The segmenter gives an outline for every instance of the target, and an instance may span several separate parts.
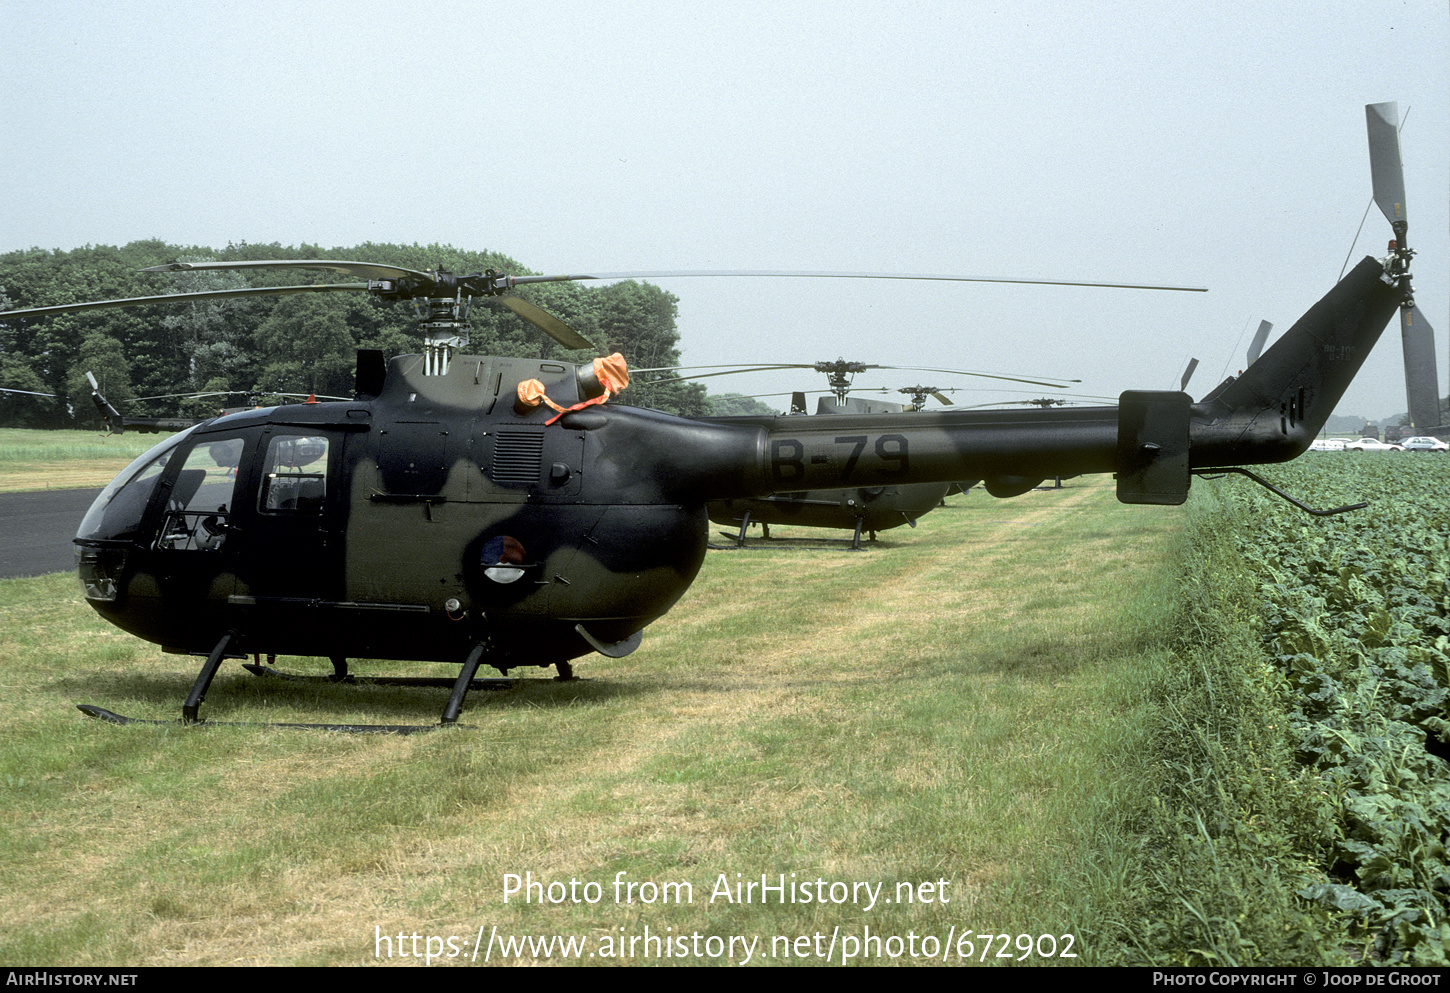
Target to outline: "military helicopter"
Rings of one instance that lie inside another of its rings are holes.
[[[128,429],[135,433],[152,434],[164,432],[171,434],[201,423],[204,418],[124,416],[103,394],[93,373],[88,371],[85,376],[91,390],[91,399],[101,418],[103,434],[123,435]],[[216,397],[243,397],[245,405],[221,408],[217,414],[222,415],[259,407],[262,397],[269,396],[313,402],[325,400],[344,400],[348,398],[313,394],[273,393],[257,390],[171,394],[134,398],[134,402],[171,399],[202,399]]]
[[[74,540],[87,603],[116,626],[173,652],[206,656],[181,710],[191,724],[222,661],[261,653],[330,657],[340,679],[350,658],[434,661],[460,665],[439,724],[455,724],[481,663],[501,670],[552,665],[568,678],[572,660],[595,651],[617,659],[639,647],[643,630],[682,597],[705,558],[708,502],[778,493],[983,478],[996,496],[1022,494],[1049,476],[1113,472],[1123,503],[1182,504],[1195,474],[1239,472],[1269,486],[1241,466],[1290,460],[1308,448],[1397,308],[1412,300],[1403,223],[1387,259],[1364,258],[1243,374],[1198,404],[1183,392],[1127,391],[1116,406],[733,418],[687,418],[604,402],[628,384],[628,368],[619,356],[582,363],[468,355],[462,350],[463,300],[502,294],[522,283],[589,277],[422,272],[381,265],[325,261],[234,264],[329,269],[367,278],[340,288],[427,302],[425,353],[386,360],[379,351],[360,351],[353,400],[249,410],[212,419],[167,439],[136,459],[95,499]],[[86,714],[123,723],[133,719],[85,704]],[[156,269],[221,268],[227,263],[174,263]],[[70,308],[0,312],[1,321]],[[546,329],[563,323],[541,311],[529,319]],[[539,309],[516,298],[498,297],[518,313]],[[345,726],[346,730],[412,731],[421,727]]]
[[[721,534],[743,549],[750,526],[760,525],[764,539],[770,539],[771,525],[852,531],[849,549],[860,550],[863,535],[875,542],[877,533],[905,525],[915,528],[920,517],[939,507],[951,492],[962,492],[979,480],[959,480],[948,482],[910,483],[777,493],[766,497],[710,501],[706,509],[711,522],[736,529]],[[920,410],[929,396],[948,406],[953,389],[918,385],[897,389],[912,399],[911,405],[848,395],[854,392],[887,392],[886,387],[862,391],[853,390],[854,376],[871,369],[924,371],[1049,386],[1061,385],[1022,377],[977,372],[868,364],[840,359],[809,364],[787,363],[739,366],[680,367],[639,370],[643,373],[692,371],[702,367],[718,371],[658,380],[664,382],[785,369],[808,369],[827,375],[830,396],[818,397],[817,415],[878,414]],[[805,392],[792,394],[792,413],[805,413]]]

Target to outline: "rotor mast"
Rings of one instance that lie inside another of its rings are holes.
[[[429,279],[403,278],[368,279],[367,289],[370,294],[387,301],[409,300],[413,302],[420,318],[419,329],[423,338],[424,374],[428,376],[446,375],[454,351],[466,348],[469,342],[469,317],[473,295],[499,295],[506,287],[499,284],[508,279],[490,268],[487,273],[461,277],[441,268],[427,273]]]

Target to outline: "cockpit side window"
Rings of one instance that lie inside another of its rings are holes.
[[[266,514],[317,515],[322,512],[327,494],[329,441],[327,437],[284,435],[270,439],[264,464],[258,509]]]
[[[174,550],[218,551],[225,543],[236,483],[237,468],[241,460],[244,446],[242,438],[224,438],[213,441],[202,441],[190,452],[177,477],[167,501],[167,519],[157,546]]]

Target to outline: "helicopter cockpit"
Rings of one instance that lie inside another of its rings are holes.
[[[135,459],[102,490],[81,522],[76,537],[82,540],[114,540],[132,537],[138,532],[146,509],[156,485],[176,448],[194,432],[194,427],[162,441]]]
[[[113,602],[118,598],[118,582],[130,551],[142,530],[144,517],[156,487],[176,450],[194,432],[193,428],[163,440],[130,463],[96,498],[79,526],[75,542],[78,571],[87,599],[94,602]]]

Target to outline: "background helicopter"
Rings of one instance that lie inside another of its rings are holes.
[[[952,492],[964,492],[980,480],[958,480],[949,482],[907,484],[779,493],[761,498],[713,501],[706,507],[711,522],[735,528],[734,533],[720,532],[743,548],[751,525],[760,525],[764,539],[769,539],[771,524],[851,531],[850,549],[859,551],[863,534],[875,542],[877,533],[906,525],[914,528],[921,517],[940,506]],[[921,410],[930,395],[946,406],[952,402],[945,394],[956,389],[920,385],[895,389],[911,398],[912,404],[870,399],[851,393],[892,392],[887,388],[854,389],[854,376],[871,369],[928,372],[1060,387],[1064,384],[1007,375],[932,368],[869,364],[841,359],[810,364],[783,363],[709,368],[716,371],[664,380],[677,381],[780,369],[808,369],[827,375],[829,396],[818,397],[817,415],[896,413]],[[792,413],[806,413],[805,392],[792,393]],[[643,370],[639,373],[692,371],[690,366]]]
[[[379,351],[360,352],[354,400],[244,411],[205,422],[159,444],[119,474],[87,513],[75,540],[87,602],[116,625],[172,651],[207,655],[182,709],[192,722],[222,660],[257,653],[329,656],[342,676],[348,657],[427,660],[461,664],[441,723],[455,723],[478,667],[556,666],[567,677],[570,660],[593,651],[620,658],[638,647],[644,629],[682,596],[703,561],[708,502],[786,492],[982,477],[998,496],[1024,492],[1048,476],[1114,471],[1123,503],[1178,504],[1186,498],[1193,474],[1292,459],[1308,447],[1397,307],[1410,307],[1409,251],[1401,235],[1386,261],[1365,258],[1245,373],[1198,404],[1181,392],[1127,391],[1116,407],[827,415],[771,418],[684,418],[603,402],[628,385],[628,370],[618,356],[585,364],[464,354],[465,300],[500,295],[523,283],[608,277],[472,275],[333,261],[171,264],[157,269],[276,266],[338,270],[367,280],[284,292],[360,291],[427,304],[425,353],[386,361]],[[565,342],[573,331],[531,305],[502,296],[509,307]],[[74,309],[64,306],[0,313],[5,322]],[[81,307],[131,305],[120,299]],[[89,706],[95,716],[126,719]]]
[[[168,418],[125,416],[104,396],[93,373],[88,371],[84,375],[91,388],[91,398],[101,417],[103,431],[108,434],[123,434],[128,430],[141,434],[174,433],[201,423],[210,418]],[[255,389],[244,391],[169,394],[134,398],[135,402],[170,399],[242,398],[243,405],[223,406],[217,409],[215,417],[260,407],[263,399],[269,397],[279,397],[284,403],[289,399],[313,402],[348,399],[343,397],[312,394],[276,393]]]

